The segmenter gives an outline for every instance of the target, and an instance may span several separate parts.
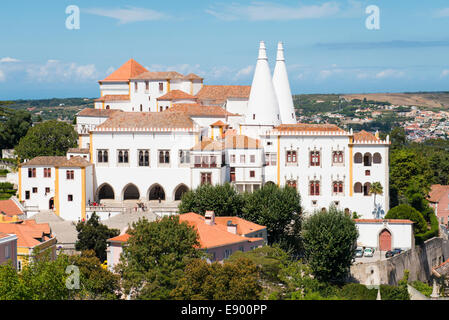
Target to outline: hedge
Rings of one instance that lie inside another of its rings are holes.
[[[415,238],[416,244],[420,244],[429,239],[435,237],[437,237],[439,233],[439,223],[437,218],[435,214],[430,214],[430,219],[431,229],[423,233],[419,233],[415,235]]]

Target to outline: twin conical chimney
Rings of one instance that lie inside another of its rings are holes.
[[[278,102],[271,77],[271,75],[264,41],[260,41],[259,54],[255,70],[248,103],[248,108],[245,124],[273,125],[275,126],[280,124],[281,122],[279,107]]]
[[[281,121],[284,124],[294,124],[297,122],[295,112],[291,91],[288,78],[284,55],[284,50],[282,42],[278,42],[277,56],[276,63],[273,76],[273,84],[277,98],[279,106]]]

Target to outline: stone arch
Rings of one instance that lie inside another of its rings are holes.
[[[189,188],[184,184],[179,184],[174,190],[173,198],[176,202],[176,200],[181,200],[182,195],[188,191],[189,191]]]
[[[148,199],[151,200],[165,200],[165,191],[163,187],[160,184],[156,183],[149,188],[148,193]]]
[[[358,153],[355,153],[354,158],[354,163],[362,163],[363,159],[363,157],[361,153],[360,152],[356,152]]]
[[[96,198],[99,201],[103,199],[115,199],[115,194],[114,190],[111,185],[107,183],[104,183],[97,188],[96,197]]]
[[[380,164],[382,160],[382,158],[380,154],[380,153],[377,152],[373,154],[373,163],[376,164]]]
[[[129,183],[123,188],[122,197],[123,200],[136,200],[140,199],[140,194],[139,190],[136,185],[132,184],[134,183]]]

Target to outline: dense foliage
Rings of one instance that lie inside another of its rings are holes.
[[[32,125],[31,113],[23,110],[15,110],[3,108],[0,108],[0,149],[9,149],[13,148],[19,141],[22,137],[26,135],[29,129]]]
[[[78,240],[75,244],[75,249],[80,251],[87,250],[93,250],[95,254],[100,260],[102,262],[106,259],[107,239],[114,237],[119,235],[120,231],[116,229],[109,229],[106,225],[100,224],[98,215],[94,212],[90,218],[86,221],[80,221],[76,226]]]
[[[414,233],[416,234],[425,232],[427,229],[427,225],[425,220],[422,216],[421,213],[414,208],[409,205],[405,204],[400,205],[395,207],[389,210],[384,219],[408,219],[414,222]]]
[[[2,182],[4,183],[0,183],[0,200],[6,200],[10,198],[12,196],[16,195],[17,191],[14,188],[13,184],[8,182]]]
[[[15,148],[15,151],[20,158],[21,159],[31,159],[38,156],[64,156],[69,148],[76,147],[77,143],[78,135],[73,126],[64,122],[54,120],[50,120],[39,124],[38,124],[28,130],[27,134],[21,138],[18,144]]]
[[[347,276],[354,257],[358,231],[353,220],[335,207],[330,207],[329,210],[314,213],[304,221],[302,232],[306,261],[312,270],[314,275],[321,281],[330,281],[332,282],[344,280]]]

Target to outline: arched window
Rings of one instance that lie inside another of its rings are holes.
[[[297,181],[295,180],[287,180],[287,186],[291,187],[296,189],[297,187]]]
[[[310,187],[310,195],[315,196],[319,196],[320,194],[320,182],[318,181],[311,181],[309,185]]]
[[[123,163],[123,151],[119,151],[118,157],[118,161],[119,163]]]
[[[376,153],[378,152],[374,153],[373,158],[373,163],[378,164],[380,164],[382,160],[382,158],[380,154],[381,153]]]
[[[149,166],[149,151],[145,151],[144,158],[144,164],[145,166]]]
[[[109,110],[110,108],[110,106],[108,105],[106,105],[106,109]]]
[[[361,153],[356,153],[354,156],[354,163],[362,163],[363,159],[363,157]]]
[[[358,182],[354,184],[354,192],[357,193],[362,193],[362,184],[359,182]]]
[[[343,152],[341,151],[334,151],[333,154],[333,163],[336,164],[343,163]]]
[[[365,153],[363,157],[363,160],[364,166],[371,166],[372,162],[372,157],[371,153]]]
[[[366,182],[363,187],[363,190],[364,196],[368,196],[370,195],[370,191],[371,185],[369,182]]]
[[[165,163],[169,163],[170,161],[170,155],[169,151],[165,151]]]
[[[108,161],[108,152],[109,151],[105,150],[103,152],[103,162],[107,163]]]
[[[333,188],[333,193],[336,194],[342,194],[343,192],[343,182],[341,181],[334,181],[332,186]]]
[[[159,163],[164,163],[164,151],[160,151],[159,154]]]
[[[144,111],[143,110],[143,107],[141,103],[140,105],[140,112]]]
[[[100,150],[98,150],[97,155],[97,161],[98,163],[102,163],[103,162],[103,158],[102,151]]]
[[[127,163],[128,163],[128,151],[124,151],[124,162]]]
[[[311,151],[310,154],[310,166],[320,166],[320,152],[318,151]]]

